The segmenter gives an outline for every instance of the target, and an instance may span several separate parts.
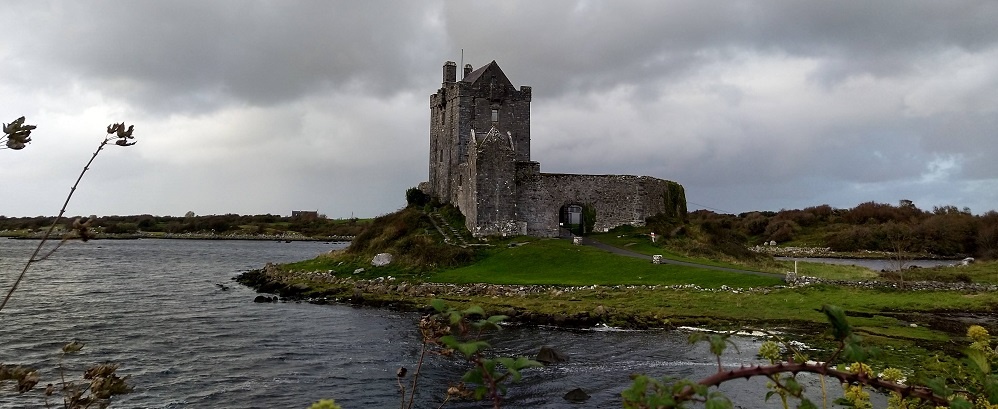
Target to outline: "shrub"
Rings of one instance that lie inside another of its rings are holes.
[[[834,251],[857,251],[863,249],[868,249],[872,247],[874,242],[873,235],[870,228],[863,226],[850,226],[842,230],[836,232],[830,233],[825,236],[825,244]]]
[[[407,189],[405,193],[407,205],[407,207],[422,207],[429,203],[431,198],[425,193],[417,187],[412,187]]]
[[[780,242],[784,242],[793,240],[796,234],[800,231],[801,227],[796,222],[789,220],[773,219],[767,226],[763,237]]]

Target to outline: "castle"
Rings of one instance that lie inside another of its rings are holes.
[[[456,205],[466,218],[466,226],[476,236],[503,235],[559,236],[569,227],[577,234],[606,230],[625,224],[643,225],[646,218],[660,214],[682,218],[687,214],[684,188],[678,183],[646,176],[557,174],[540,172],[540,164],[530,158],[530,117],[531,87],[523,85],[517,90],[494,61],[474,71],[470,64],[464,66],[462,80],[457,80],[457,65],[449,60],[443,65],[443,85],[430,99],[429,180],[420,184],[421,190],[441,202]]]

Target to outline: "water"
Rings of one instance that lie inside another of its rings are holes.
[[[74,339],[87,344],[80,354],[66,359],[67,376],[79,376],[84,365],[107,361],[121,363],[120,375],[130,375],[135,392],[114,399],[114,408],[303,408],[321,398],[334,398],[346,408],[399,407],[395,371],[401,365],[413,370],[420,350],[416,315],[375,309],[295,303],[253,304],[254,292],[231,281],[237,273],[269,263],[307,259],[341,245],[316,242],[133,240],[69,243],[50,260],[35,265],[0,317],[0,363],[32,365],[42,370],[41,386],[25,396],[16,396],[8,383],[0,394],[0,408],[43,407],[43,385],[58,379],[59,347]],[[500,332],[491,341],[500,354],[533,356],[542,345],[550,345],[571,357],[567,363],[526,371],[523,382],[511,387],[505,407],[558,408],[620,407],[620,392],[630,384],[629,374],[702,378],[717,370],[704,345],[689,346],[684,331],[589,331],[513,327]],[[424,365],[416,407],[437,408],[447,383],[458,380],[466,368],[453,359],[431,356]],[[37,242],[0,239],[0,287],[7,289]],[[725,386],[730,395],[748,402],[747,407],[763,407],[764,380],[735,381]],[[759,339],[738,338],[739,350],[724,354],[726,367],[754,362]],[[586,404],[574,405],[561,398],[563,394],[579,386],[593,396]],[[445,407],[481,407],[479,403],[449,404]]]
[[[890,260],[878,259],[829,258],[788,257],[776,257],[777,260],[790,261],[799,261],[831,264],[860,266],[877,272],[885,270],[890,271],[896,270],[896,263]],[[948,266],[960,263],[960,260],[915,259],[905,262],[905,268],[912,267],[928,268],[940,266]]]

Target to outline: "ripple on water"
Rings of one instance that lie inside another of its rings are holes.
[[[399,399],[395,371],[401,365],[413,370],[420,348],[415,315],[363,308],[286,303],[256,305],[253,292],[230,281],[237,273],[272,262],[288,262],[310,258],[339,245],[310,242],[287,243],[228,241],[133,240],[72,243],[32,270],[2,314],[5,328],[0,334],[0,363],[29,363],[40,368],[44,379],[54,379],[60,346],[74,338],[88,344],[80,354],[65,359],[70,374],[93,362],[110,361],[121,363],[120,374],[130,376],[136,392],[119,398],[115,407],[170,408],[243,407],[301,408],[321,398],[332,398],[349,408],[396,407]],[[716,370],[704,347],[687,345],[685,333],[671,331],[579,331],[550,328],[509,327],[490,340],[499,354],[534,356],[541,346],[550,345],[571,357],[567,363],[524,372],[524,381],[510,389],[507,407],[566,408],[562,394],[579,386],[592,396],[586,407],[620,407],[620,392],[628,386],[631,373],[644,373],[654,376],[702,377]],[[447,383],[458,380],[467,367],[462,362],[429,355],[421,374],[417,408],[437,408]],[[37,242],[0,239],[0,273],[15,270]],[[45,407],[40,392],[21,396],[0,395],[0,408]],[[762,403],[759,385],[735,386],[731,393]],[[755,361],[751,352],[726,354],[726,365]],[[758,340],[739,339],[740,351],[754,351]],[[480,404],[456,403],[447,407],[472,408]],[[9,286],[12,279],[2,273],[0,286]],[[218,282],[230,287],[221,291]]]

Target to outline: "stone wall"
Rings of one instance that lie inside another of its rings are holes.
[[[669,190],[671,182],[665,180],[644,176],[620,175],[585,175],[538,173],[528,176],[517,185],[520,208],[520,214],[526,223],[527,234],[536,236],[549,237],[557,236],[559,232],[559,213],[563,206],[574,204],[592,206],[597,214],[594,229],[598,232],[605,231],[621,225],[643,225],[646,218],[666,211],[664,196]]]
[[[519,226],[517,211],[515,173],[515,154],[512,138],[508,133],[503,135],[495,127],[486,135],[475,133],[472,141],[473,151],[469,158],[469,180],[474,181],[475,191],[470,193],[474,196],[474,211],[465,212],[467,226],[471,227],[472,233],[476,236],[498,235],[505,236],[523,234]]]
[[[474,190],[463,186],[470,182],[466,164],[474,153],[470,152],[472,144],[471,138],[472,130],[485,134],[494,126],[504,135],[512,135],[516,160],[528,161],[530,157],[530,103],[532,95],[531,86],[522,86],[517,90],[494,61],[478,70],[470,72],[466,69],[462,78],[457,80],[457,66],[449,61],[443,66],[443,81],[440,89],[430,97],[430,129],[429,178],[425,192],[445,202],[456,204],[466,215],[468,211],[462,204],[472,201],[468,196]],[[498,119],[493,121],[492,110],[497,111]]]

